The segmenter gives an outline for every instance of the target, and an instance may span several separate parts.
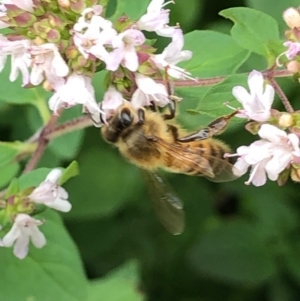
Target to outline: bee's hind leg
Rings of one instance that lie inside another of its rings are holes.
[[[202,140],[212,137],[212,136],[221,134],[226,128],[231,118],[236,115],[239,111],[236,111],[232,113],[232,114],[220,117],[211,122],[208,126],[202,129],[197,132],[193,133],[181,138],[176,139],[181,142],[189,142],[193,141]]]

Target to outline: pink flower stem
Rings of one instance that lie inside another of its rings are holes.
[[[284,105],[287,112],[291,113],[295,111],[294,110],[286,95],[285,94],[274,78],[277,71],[276,72],[276,68],[277,66],[275,62],[267,71],[266,69],[266,74],[264,74],[265,77],[269,82],[272,86]]]
[[[45,137],[45,133],[52,129],[60,116],[62,109],[56,114],[52,114],[52,115],[49,121],[42,130],[37,138],[37,140],[38,144],[36,149],[32,155],[25,168],[23,171],[23,174],[32,171],[38,163],[44,152],[48,144],[49,140]]]
[[[194,87],[205,86],[209,86],[217,84],[224,80],[224,79],[229,76],[220,76],[218,77],[206,78],[194,80],[174,80],[174,83],[176,87],[189,87],[196,86]],[[276,77],[289,77],[293,75],[290,71],[286,70],[281,70],[273,71],[272,69],[269,69],[262,71],[262,75],[263,74],[265,78],[269,78],[271,73],[272,74],[272,78]],[[164,83],[164,81],[162,80],[157,80],[157,82]],[[250,73],[246,73],[244,74],[248,74]]]
[[[287,112],[290,113],[294,112],[294,110],[292,106],[287,97],[283,91],[274,78],[269,78],[270,83],[273,87],[277,94],[281,100]]]

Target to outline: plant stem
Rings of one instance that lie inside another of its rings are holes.
[[[283,91],[274,78],[269,78],[270,83],[273,87],[277,94],[281,100],[287,112],[291,113],[295,111],[294,110],[292,106],[287,97]]]
[[[221,82],[222,81],[229,76],[221,76],[219,77],[208,78],[200,79],[195,80],[197,81],[191,80],[174,80],[174,83],[176,87],[194,87],[207,86],[214,85]],[[289,77],[293,75],[290,71],[286,70],[279,70],[275,71],[268,69],[266,70],[261,72],[266,78],[270,78],[270,74],[272,74],[272,78],[277,77]],[[163,83],[163,80],[158,80],[157,82]],[[248,74],[250,73],[246,73],[244,74]]]
[[[48,144],[49,140],[45,137],[45,133],[46,133],[52,129],[60,116],[61,112],[62,114],[62,110],[63,109],[59,110],[58,114],[52,114],[49,121],[48,122],[44,128],[40,131],[40,135],[37,138],[37,140],[38,144],[36,149],[32,155],[25,168],[23,172],[23,174],[32,171],[38,163],[44,152]]]

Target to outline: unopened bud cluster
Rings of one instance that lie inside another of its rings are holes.
[[[164,106],[169,102],[167,90],[164,85],[156,83],[154,79],[163,80],[165,71],[170,76],[176,78],[190,78],[190,73],[175,65],[181,61],[191,59],[192,52],[182,50],[184,44],[182,32],[178,25],[174,26],[168,26],[170,9],[164,8],[174,1],[152,0],[149,5],[146,13],[137,20],[130,20],[127,16],[123,15],[113,23],[105,17],[105,10],[100,1],[91,0],[54,1],[44,0],[16,1],[6,2],[0,6],[0,28],[8,27],[13,31],[9,34],[0,36],[0,69],[3,69],[6,57],[10,55],[12,60],[12,66],[10,80],[14,81],[21,72],[24,87],[29,87],[41,85],[45,88],[54,92],[49,101],[49,108],[56,113],[61,108],[67,108],[78,104],[83,105],[84,112],[89,112],[95,122],[99,123],[99,113],[106,115],[106,120],[112,111],[120,105],[120,101],[111,101],[113,95],[122,100],[132,100],[135,106],[139,107],[148,105],[153,102],[160,106]],[[105,102],[101,106],[101,111],[96,100],[92,80],[96,71],[104,69],[109,71],[105,82],[108,93],[104,98]],[[159,36],[170,40],[169,44],[162,53],[156,54],[156,49],[146,40],[145,31],[154,32]]]
[[[285,31],[286,41],[283,45],[288,49],[282,53],[277,59],[277,65],[282,66],[281,60],[282,56],[285,56],[287,60],[285,63],[288,70],[295,74],[296,77],[299,77],[300,71],[300,56],[299,58],[300,50],[300,9],[291,7],[285,10],[283,14],[283,18],[289,28],[289,29]]]

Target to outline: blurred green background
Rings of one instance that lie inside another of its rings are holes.
[[[91,279],[99,278],[131,259],[136,259],[139,264],[139,284],[137,288],[150,301],[246,301],[250,300],[285,301],[300,299],[300,218],[299,185],[291,182],[280,189],[273,181],[259,188],[244,185],[245,177],[234,182],[221,184],[211,183],[205,179],[180,175],[167,175],[170,182],[184,202],[186,214],[186,229],[181,236],[173,236],[164,230],[156,218],[146,187],[137,168],[129,164],[119,155],[117,150],[103,141],[97,128],[64,136],[50,145],[39,165],[45,167],[66,166],[74,157],[79,163],[81,174],[66,184],[73,207],[71,212],[63,215],[66,226],[78,247],[85,266],[87,276]],[[177,0],[175,5],[171,5],[171,24],[179,23],[185,33],[198,29],[214,30],[229,34],[232,23],[219,16],[217,12],[229,7],[246,6],[266,12],[278,20],[282,36],[286,28],[281,18],[283,10],[290,6],[299,6],[299,1],[265,0],[206,0]],[[34,107],[20,107],[1,104],[1,140],[27,139],[36,127],[37,113]],[[255,139],[239,125],[230,129],[220,137],[235,149],[241,145],[247,145]],[[180,119],[185,127],[191,128],[204,123],[202,117],[187,114],[185,109],[194,108],[201,98],[196,99],[185,99],[182,103]],[[299,86],[288,79],[278,81],[293,103],[295,109],[299,109]],[[263,70],[266,66],[258,56],[253,55],[239,70],[247,72],[253,69]],[[80,114],[80,109],[74,108],[63,114],[66,119]],[[282,108],[277,98],[276,105],[278,109]],[[102,90],[97,97],[101,99]]]

